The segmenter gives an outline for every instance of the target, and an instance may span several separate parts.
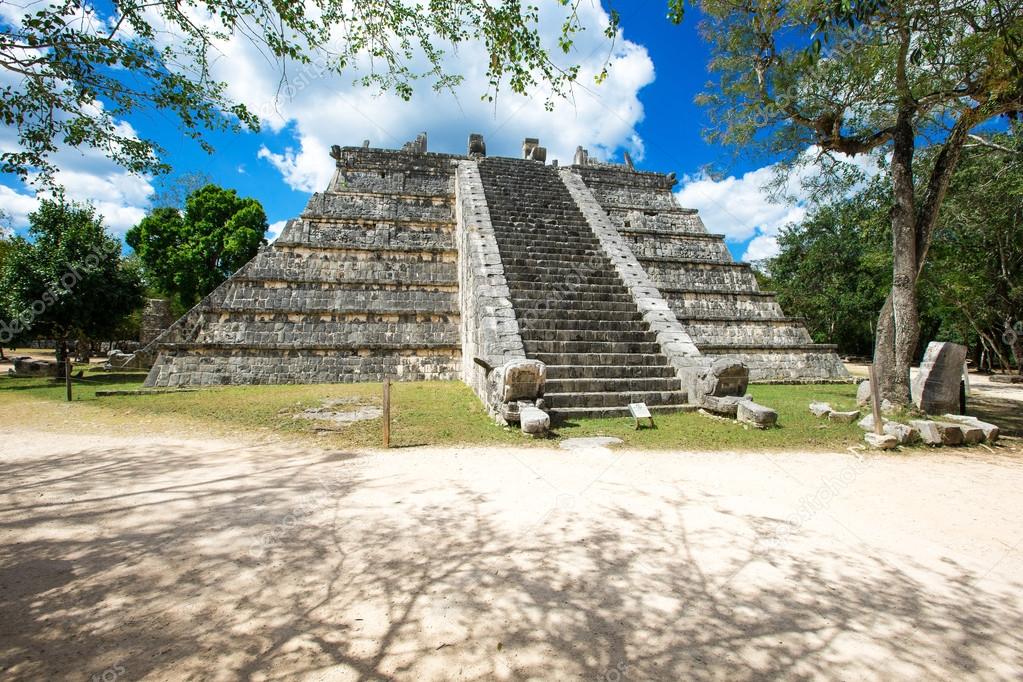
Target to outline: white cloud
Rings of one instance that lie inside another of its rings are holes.
[[[281,220],[270,224],[266,233],[265,236],[269,242],[275,241],[280,235],[286,225],[287,221]]]
[[[373,147],[396,148],[426,130],[431,150],[464,153],[469,132],[483,133],[490,155],[518,156],[523,137],[538,137],[548,150],[548,160],[570,161],[578,144],[587,147],[595,158],[609,158],[624,149],[641,161],[645,149],[635,127],[645,115],[637,93],[654,79],[654,66],[645,48],[619,36],[614,49],[609,78],[599,86],[593,82],[607,55],[608,45],[602,31],[608,18],[599,3],[581,3],[578,9],[585,30],[577,35],[577,46],[566,59],[582,66],[573,101],[558,101],[554,112],[545,111],[545,92],[527,98],[502,89],[495,105],[479,99],[487,90],[486,55],[480,43],[465,43],[447,57],[447,68],[464,76],[464,83],[453,92],[433,92],[426,81],[419,83],[411,101],[352,84],[359,71],[343,77],[328,73],[317,63],[291,70],[283,89],[279,74],[248,41],[237,39],[218,46],[223,55],[214,66],[215,75],[228,83],[230,96],[257,112],[271,131],[294,134],[295,144],[280,146],[269,142],[257,155],[277,169],[290,187],[305,192],[322,191],[334,170],[327,151],[332,144],[357,145],[369,138]],[[541,12],[541,34],[553,47],[563,8],[555,3],[546,3]]]
[[[709,232],[723,234],[730,243],[741,243],[751,240],[742,259],[747,262],[776,256],[778,248],[776,236],[785,225],[802,221],[808,212],[810,201],[809,191],[803,186],[804,181],[817,175],[819,171],[811,162],[799,167],[787,177],[783,194],[793,199],[792,203],[775,201],[766,187],[775,177],[776,165],[770,165],[747,172],[740,177],[731,176],[721,179],[714,179],[702,173],[683,177],[676,196],[683,207],[698,209],[702,219]],[[876,162],[869,156],[842,159],[869,176],[877,173]],[[804,161],[810,161],[817,152],[810,148],[805,154]]]
[[[744,262],[754,262],[776,256],[779,252],[779,247],[776,236],[770,235],[760,235],[751,240],[742,258]]]
[[[0,209],[8,215],[12,228],[19,229],[28,225],[28,214],[34,211],[38,206],[38,199],[31,195],[21,193],[5,185],[0,185]]]

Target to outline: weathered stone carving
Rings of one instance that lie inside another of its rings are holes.
[[[927,348],[918,371],[911,384],[913,403],[926,414],[960,413],[960,386],[967,350],[965,346],[947,342],[931,342]]]
[[[776,411],[772,409],[756,403],[751,400],[744,400],[738,401],[737,408],[737,418],[740,423],[745,423],[753,426],[757,428],[767,428],[775,425],[778,419],[778,415]]]
[[[469,135],[468,144],[468,156],[473,157],[486,157],[486,144],[482,134],[473,133]]]
[[[690,403],[701,404],[705,396],[744,396],[748,387],[749,379],[749,372],[745,365],[730,358],[719,358],[708,366],[696,370],[691,373],[688,385],[683,387],[688,391]]]
[[[573,161],[573,165],[580,166],[584,166],[588,164],[589,160],[589,156],[588,151],[581,146],[577,146],[574,157]]]
[[[412,141],[405,143],[402,148],[403,151],[420,154],[425,154],[428,150],[427,132],[422,132]]]
[[[542,437],[546,435],[549,429],[550,423],[550,416],[536,407],[525,407],[520,411],[519,420],[522,433],[535,437]]]
[[[10,375],[18,377],[55,377],[58,373],[59,365],[57,362],[48,360],[35,360],[28,356],[17,357],[12,358],[13,368],[7,371]]]
[[[533,149],[539,145],[539,138],[525,138],[522,144],[522,158],[529,161],[532,157]]]
[[[635,170],[634,164],[630,154],[626,151],[623,152],[625,166],[631,171]]]

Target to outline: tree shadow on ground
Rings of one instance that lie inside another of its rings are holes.
[[[823,538],[773,517],[725,511],[713,495],[665,489],[647,491],[641,513],[609,487],[582,508],[536,506],[540,522],[521,523],[486,490],[416,475],[414,458],[401,467],[371,468],[350,455],[232,449],[188,451],[170,447],[84,449],[67,455],[0,462],[0,536],[6,546],[0,558],[0,670],[17,679],[87,677],[121,665],[126,679],[239,679],[316,677],[330,671],[344,679],[579,679],[954,678],[1023,667],[1019,587],[1005,594],[981,584],[984,577],[948,558],[939,568],[881,556],[867,548],[839,552]]]

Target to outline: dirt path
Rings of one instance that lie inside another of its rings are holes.
[[[884,456],[833,454],[636,453],[607,451],[411,450],[354,455],[225,442],[83,436],[73,440],[7,428],[0,436],[0,672],[5,679],[210,680],[263,679],[369,680],[526,679],[642,680],[799,678],[890,679],[1018,679],[1023,672],[1023,460],[1003,454]]]

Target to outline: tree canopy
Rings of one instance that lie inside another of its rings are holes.
[[[878,318],[874,356],[882,396],[900,405],[910,401],[909,378],[920,335],[917,287],[951,178],[968,137],[983,123],[1001,115],[1015,116],[1023,107],[1023,0],[865,0],[856,3],[827,0],[700,0],[708,19],[702,30],[714,49],[710,68],[717,78],[699,100],[709,106],[714,123],[709,139],[785,156],[782,172],[806,157],[808,147],[816,150],[822,171],[848,167],[833,164],[835,156],[874,153],[883,159],[893,198],[891,211],[892,267],[891,289]],[[918,182],[917,145],[925,139],[934,151],[925,175]]]
[[[135,111],[157,109],[176,117],[184,133],[211,151],[205,130],[259,130],[258,116],[227,96],[226,84],[217,80],[210,69],[220,43],[235,38],[249,41],[286,75],[288,65],[322,64],[328,72],[357,75],[359,83],[411,98],[414,83],[424,81],[434,88],[449,88],[459,83],[463,75],[451,71],[445,53],[471,41],[481,41],[489,57],[485,66],[489,90],[481,96],[492,98],[502,86],[522,94],[545,82],[555,96],[563,95],[580,74],[578,65],[556,63],[551,52],[570,53],[581,26],[577,0],[558,0],[562,19],[555,46],[545,45],[539,30],[540,7],[515,0],[389,0],[319,0],[309,3],[216,0],[83,2],[79,0],[52,0],[45,4],[28,4],[20,18],[12,8],[0,20],[0,72],[10,76],[0,88],[0,121],[18,128],[18,147],[0,152],[0,171],[49,180],[55,170],[50,159],[60,145],[96,148],[126,168],[140,173],[168,170],[153,139],[139,138],[117,120]],[[668,0],[668,19],[681,22],[684,0]],[[610,45],[618,31],[618,15],[613,10],[604,32]]]
[[[144,302],[140,273],[121,257],[121,241],[106,232],[101,218],[90,205],[57,200],[43,200],[37,210],[29,215],[28,239],[14,236],[7,258],[0,269],[0,310],[3,314],[0,330],[0,344],[33,337],[52,337],[59,342],[82,335],[98,339],[107,335]]]
[[[235,191],[209,184],[189,194],[184,213],[173,207],[157,207],[126,235],[126,241],[136,252],[143,266],[147,281],[164,294],[172,296],[183,307],[191,307],[256,255],[260,246],[266,243],[264,236],[268,226],[264,210],[256,199],[239,197]]]
[[[998,135],[967,147],[950,186],[949,194],[934,235],[930,256],[920,276],[921,327],[935,338],[963,343],[971,347],[978,362],[982,351],[992,367],[1023,367],[1023,348],[1018,331],[1023,315],[1023,145],[1012,135]],[[878,312],[882,308],[891,282],[891,188],[881,177],[851,197],[818,207],[797,225],[791,225],[779,235],[780,254],[765,263],[770,284],[786,312],[807,318],[809,329],[816,342],[837,343],[841,352],[869,356]],[[920,163],[927,165],[936,152],[924,152]]]

